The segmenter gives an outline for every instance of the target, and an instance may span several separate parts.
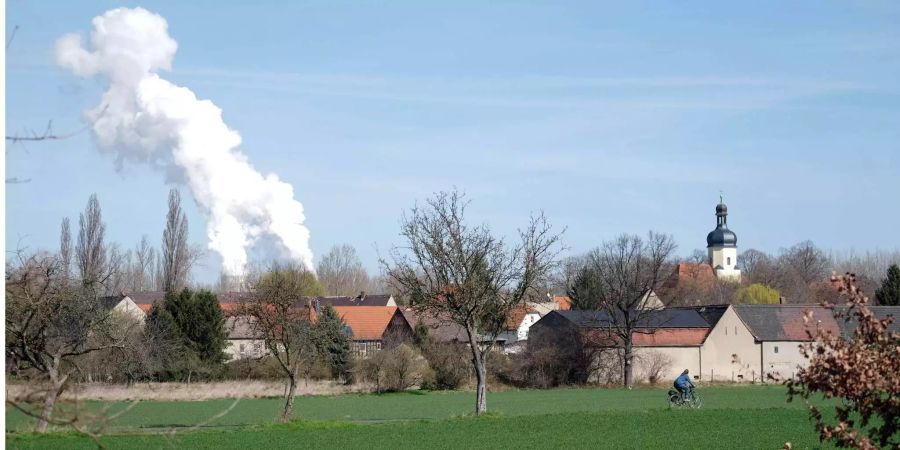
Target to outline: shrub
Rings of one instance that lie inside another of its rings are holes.
[[[650,351],[645,353],[638,355],[637,360],[638,366],[640,373],[640,377],[652,385],[656,385],[665,374],[672,367],[673,360],[670,356],[658,351]]]
[[[431,390],[450,390],[457,389],[467,382],[471,375],[471,364],[467,357],[467,350],[464,344],[457,342],[442,342],[428,341],[423,352],[431,370],[429,375],[423,382],[423,388]]]
[[[393,348],[380,350],[360,363],[360,372],[364,379],[375,384],[375,392],[383,392],[402,391],[417,385],[421,385],[424,377],[428,374],[428,367],[426,361],[413,348],[404,344]]]

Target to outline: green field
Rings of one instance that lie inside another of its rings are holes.
[[[665,390],[570,389],[509,391],[488,394],[489,416],[469,417],[475,397],[471,392],[438,392],[379,395],[347,395],[297,398],[295,421],[284,425],[275,423],[281,403],[278,399],[242,399],[230,413],[197,429],[185,428],[205,421],[231,404],[228,400],[193,402],[142,402],[114,420],[101,440],[110,448],[351,448],[561,448],[781,448],[785,441],[791,441],[795,448],[821,448],[802,403],[787,403],[783,386],[757,386],[753,387],[713,387],[700,390],[705,402],[701,410],[669,410],[665,402]],[[29,419],[7,409],[7,447],[12,448],[93,448],[89,439],[66,433],[37,436],[26,431],[33,425]],[[125,405],[119,403],[108,408],[111,414]],[[91,403],[88,408],[110,406]]]

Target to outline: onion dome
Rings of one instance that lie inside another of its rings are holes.
[[[737,238],[735,233],[728,229],[727,224],[727,207],[722,201],[716,207],[717,225],[715,229],[708,234],[707,239],[707,247],[736,247],[737,242]]]

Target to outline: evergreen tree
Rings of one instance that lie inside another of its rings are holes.
[[[888,269],[886,278],[884,279],[880,288],[876,290],[876,300],[879,305],[900,306],[900,267],[896,264],[892,264]]]
[[[333,377],[343,379],[349,383],[351,373],[350,368],[351,362],[350,341],[349,329],[331,305],[325,305],[320,314],[317,323],[320,353],[331,370]]]
[[[183,337],[187,346],[193,350],[202,362],[215,365],[223,362],[225,358],[223,351],[227,343],[227,335],[224,325],[224,316],[218,302],[216,295],[208,291],[195,292],[186,288],[177,293],[167,293],[165,301],[163,306],[171,316],[177,328]]]

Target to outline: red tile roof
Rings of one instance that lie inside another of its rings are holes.
[[[517,330],[528,313],[537,313],[531,306],[523,304],[515,307],[511,310],[507,316],[506,325],[506,330]]]
[[[677,329],[657,329],[653,334],[639,333],[634,333],[633,338],[633,342],[635,346],[701,346],[710,329],[706,328],[679,328]]]
[[[353,340],[381,340],[390,322],[398,308],[393,306],[335,306],[334,308],[337,313],[351,329],[353,334]]]
[[[572,305],[571,300],[568,296],[554,296],[553,301],[559,305],[559,310],[570,310]]]

